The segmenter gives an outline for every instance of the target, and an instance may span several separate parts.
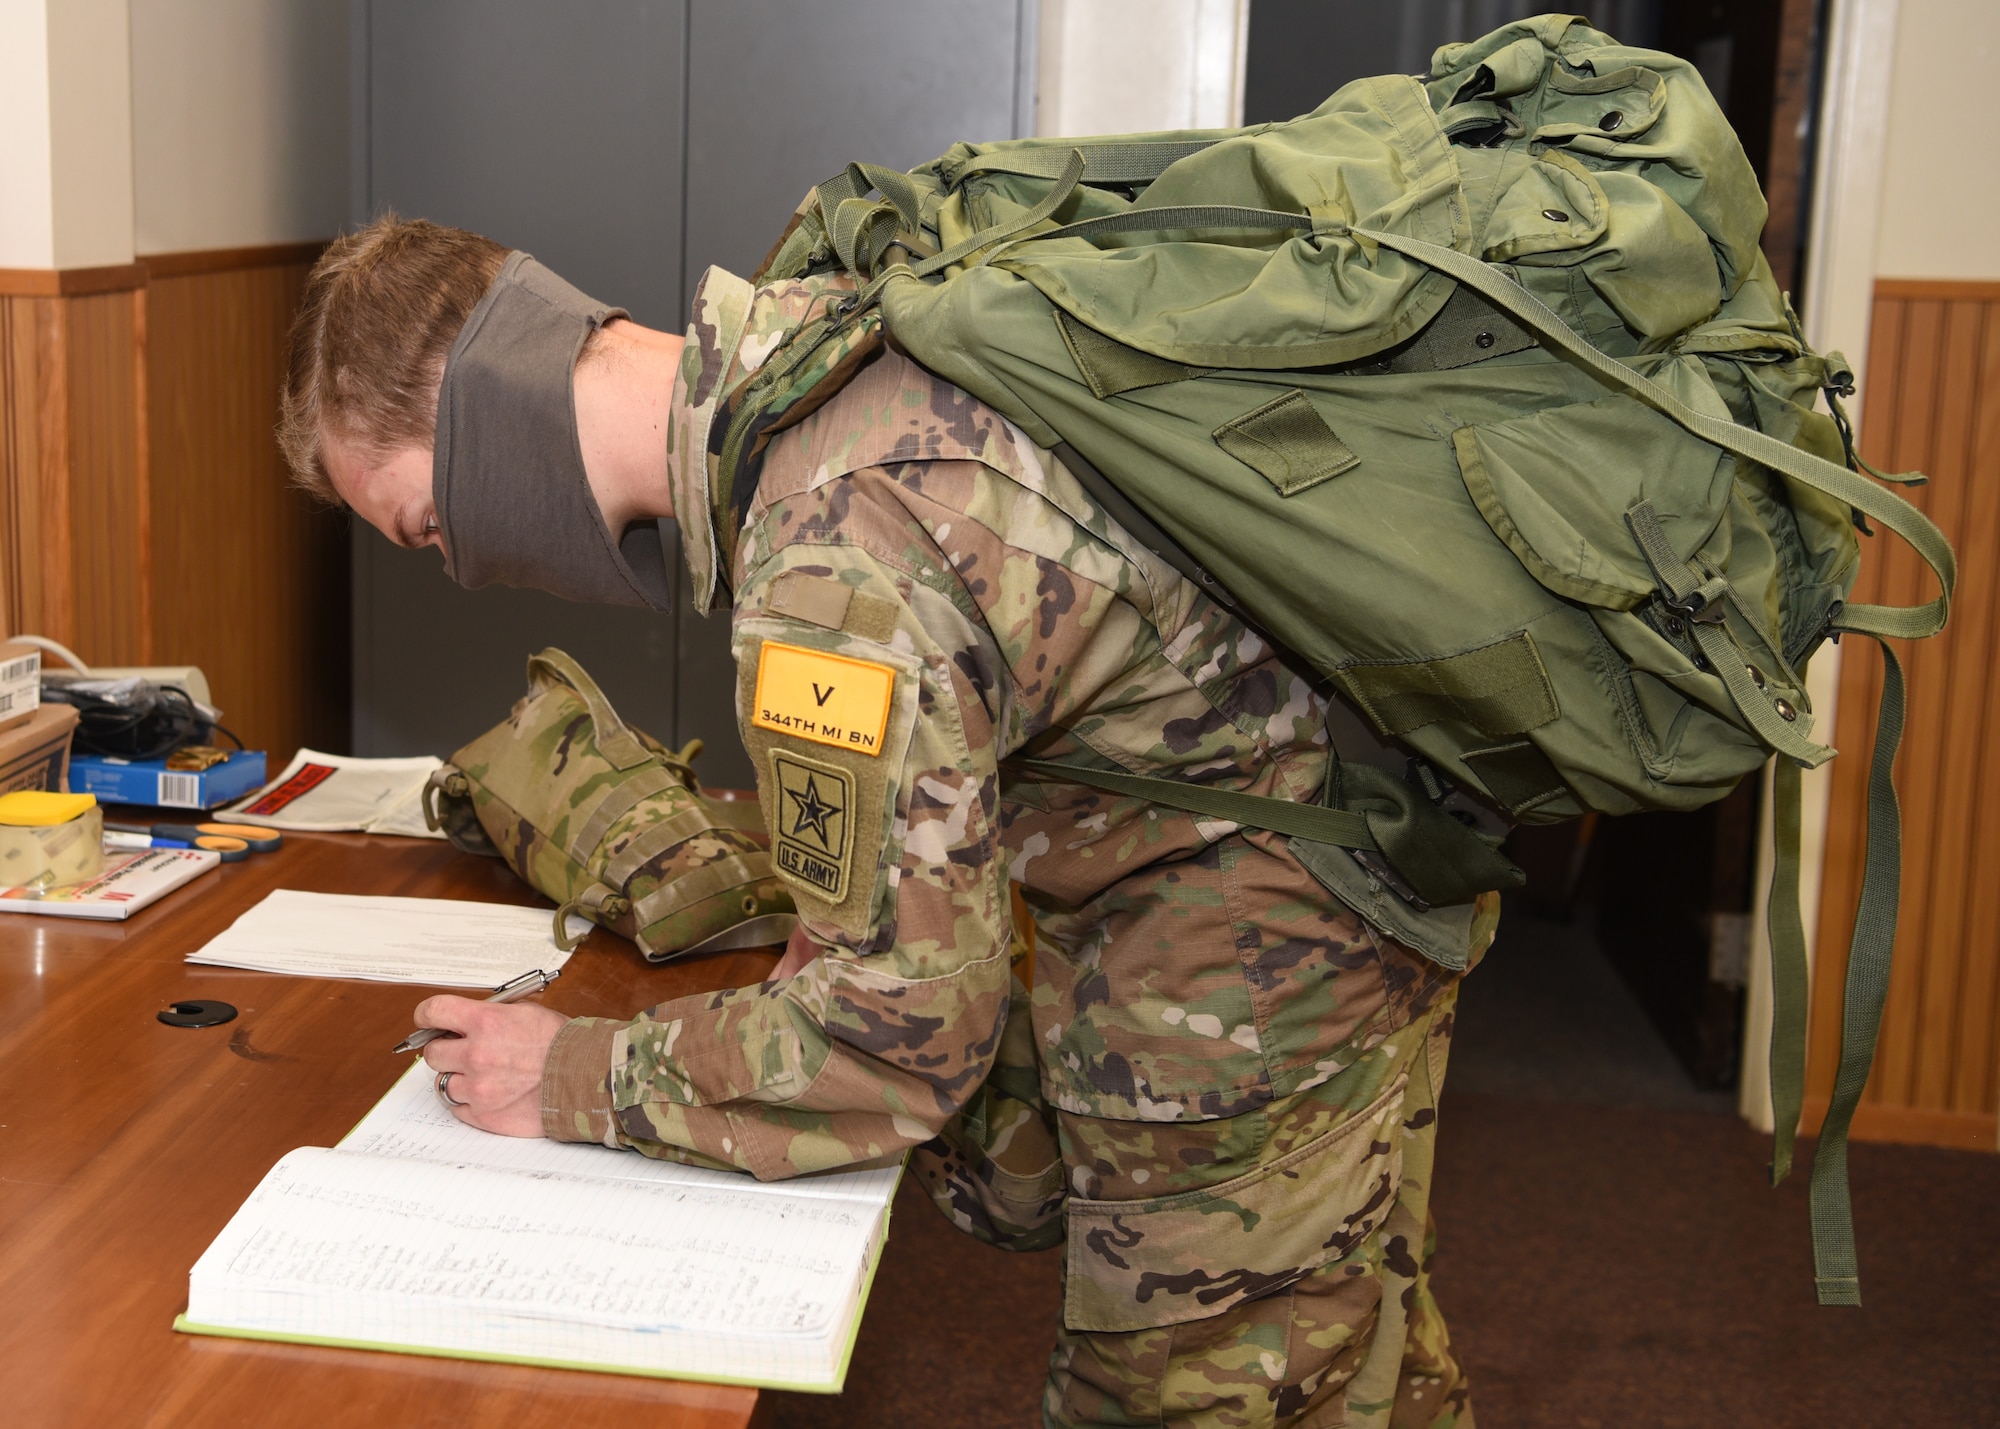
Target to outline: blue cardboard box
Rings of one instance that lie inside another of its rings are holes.
[[[266,754],[261,751],[236,751],[220,763],[199,772],[167,770],[165,760],[128,760],[105,756],[72,755],[69,776],[71,792],[95,794],[101,803],[120,803],[207,810],[254,792],[266,782]]]

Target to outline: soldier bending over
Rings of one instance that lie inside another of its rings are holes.
[[[1432,1154],[1457,978],[1368,926],[1292,859],[1282,837],[1011,771],[1010,758],[1107,759],[1128,770],[1312,803],[1326,768],[1325,708],[1305,673],[1114,523],[1054,455],[959,389],[886,350],[826,405],[772,439],[747,501],[713,499],[709,434],[721,400],[828,291],[814,282],[757,287],[715,268],[699,286],[686,339],[647,329],[586,297],[525,256],[466,232],[387,219],[335,243],[313,272],[294,336],[282,437],[297,478],[407,547],[439,546],[455,581],[533,586],[575,599],[665,608],[668,586],[653,522],[677,520],[698,606],[729,606],[742,734],[801,927],[771,982],[659,1005],[624,1022],[432,997],[415,1017],[465,1034],[428,1047],[470,1124],[498,1133],[592,1141],[778,1179],[902,1151],[955,1225],[1001,1247],[1042,1248],[1066,1240],[1064,1307],[1042,1406],[1048,1424],[1470,1426],[1466,1387],[1427,1285]],[[1021,885],[1039,936],[1033,988],[1009,978],[1010,879]],[[1490,894],[1473,926],[1476,956],[1498,916]]]

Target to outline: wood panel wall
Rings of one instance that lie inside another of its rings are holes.
[[[95,664],[198,664],[232,731],[281,762],[302,744],[346,748],[349,674],[346,524],[288,487],[273,436],[286,333],[317,244],[155,257],[127,267],[57,273],[0,271],[0,633],[37,632],[61,641]]]
[[[1905,827],[1901,922],[1875,1067],[1853,1131],[1857,1137],[1995,1149],[2000,1116],[2000,569],[2000,283],[1880,280],[1876,288],[1862,436],[1863,455],[1885,471],[1923,470],[1932,481],[1906,493],[1942,527],[1960,555],[1960,580],[1949,626],[1941,636],[1898,649],[1909,680],[1908,721],[1896,773]],[[1850,639],[1843,646],[1835,744],[1843,752],[1835,766],[1815,967],[1805,1124],[1814,1128],[1823,1116],[1839,1049],[1844,964],[1865,853],[1865,786],[1882,682],[1882,660],[1874,642]],[[1929,576],[1914,553],[1891,536],[1864,537],[1864,564],[1852,599],[1907,604],[1930,598]]]

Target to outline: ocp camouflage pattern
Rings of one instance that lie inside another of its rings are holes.
[[[731,812],[703,796],[687,759],[620,721],[586,673],[560,651],[550,650],[529,661],[530,692],[515,704],[506,720],[462,748],[432,781],[444,798],[445,826],[463,825],[467,806],[497,853],[539,892],[632,939],[652,961],[724,941],[742,924],[787,918],[793,902],[775,877],[760,837],[738,826]],[[621,737],[630,741],[618,762],[606,756],[605,743]]]
[[[884,350],[822,409],[770,439],[745,524],[683,516],[697,590],[711,571],[732,594],[741,722],[776,839],[791,816],[770,781],[774,757],[818,759],[853,802],[853,884],[837,906],[792,880],[803,924],[825,953],[794,978],[667,1003],[630,1022],[579,1019],[558,1036],[543,1089],[548,1133],[782,1178],[914,1149],[915,1172],[955,1224],[1000,1246],[1065,1245],[1065,1308],[1044,1405],[1046,1423],[1469,1425],[1464,1385],[1427,1287],[1429,1170],[1456,977],[1371,929],[1303,870],[1280,837],[1076,786],[1014,777],[1009,756],[1082,761],[1310,802],[1326,772],[1324,709],[1312,686],[1261,638],[1115,526],[1058,461],[981,403]],[[711,512],[710,435],[719,402],[820,297],[811,279],[756,289],[713,269],[698,294],[668,440],[677,511]],[[766,641],[889,667],[897,684],[884,752],[870,757],[756,726],[752,701]],[[1010,974],[1010,879],[1034,916],[1033,987]],[[1479,953],[1495,924],[1490,906],[1474,922]]]

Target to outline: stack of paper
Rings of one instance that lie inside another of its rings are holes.
[[[457,900],[326,894],[277,889],[185,961],[195,963],[310,976],[414,983],[452,987],[493,987],[534,969],[555,970],[571,956],[554,943],[552,914],[549,910]],[[568,931],[579,934],[590,926],[578,918]]]

